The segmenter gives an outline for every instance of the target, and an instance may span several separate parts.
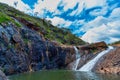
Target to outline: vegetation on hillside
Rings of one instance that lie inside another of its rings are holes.
[[[79,45],[84,44],[86,43],[79,38],[72,34],[71,33],[69,30],[63,28],[59,28],[56,26],[54,26],[50,23],[51,22],[44,19],[42,19],[28,15],[20,11],[16,10],[16,9],[9,6],[5,4],[0,3],[0,24],[5,23],[11,22],[15,24],[16,26],[21,27],[22,27],[23,24],[30,28],[35,30],[39,32],[40,34],[44,36],[45,39],[53,41],[53,40],[63,44],[74,45]]]

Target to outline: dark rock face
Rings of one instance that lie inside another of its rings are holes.
[[[0,26],[0,66],[4,71],[6,75],[16,74],[17,73],[21,73],[29,71],[35,71],[45,69],[60,69],[64,68],[65,70],[66,65],[67,65],[71,62],[72,62],[75,57],[74,53],[74,48],[72,47],[62,47],[58,44],[56,42],[52,42],[44,39],[40,34],[33,30],[23,26],[24,27],[19,28],[14,25],[10,23],[8,25]]]
[[[116,74],[120,74],[120,47],[119,47],[115,49],[110,52],[102,58],[100,60],[97,64],[94,69],[94,71],[102,73],[109,73]]]

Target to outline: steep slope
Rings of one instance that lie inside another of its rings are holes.
[[[50,21],[46,21],[48,20],[38,18],[31,16],[28,15],[23,13],[24,12],[21,12],[5,4],[0,3],[0,24],[5,23],[11,22],[15,24],[18,27],[22,27],[22,25],[24,25],[36,31],[41,35],[47,40],[53,40],[63,44],[75,44],[77,45],[84,44],[86,43],[74,35],[72,35],[70,31],[68,29],[60,28],[62,29],[55,27],[57,26],[53,26]]]

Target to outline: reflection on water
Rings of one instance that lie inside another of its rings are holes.
[[[17,75],[14,75],[10,77],[9,76],[10,80],[120,80],[120,76],[116,75],[114,75],[106,74],[108,75],[104,74],[98,74],[90,72],[86,72],[74,71],[69,71],[61,70],[58,70],[54,71],[42,71],[30,73],[26,73]]]
[[[100,76],[95,75],[97,74],[90,72],[85,73],[87,72],[75,72],[76,80],[102,80],[98,77]]]
[[[74,72],[76,77],[76,79],[74,80],[120,80],[120,76],[119,75],[107,74],[101,74],[90,72]]]

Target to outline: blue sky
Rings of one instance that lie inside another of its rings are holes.
[[[114,42],[120,40],[120,19],[120,0],[8,0],[0,0],[0,2],[7,3],[7,4],[27,13],[27,14],[34,15],[34,13],[38,12],[38,14],[37,16],[41,18],[46,18],[47,20],[51,20],[53,25],[57,26],[61,28],[62,27],[69,28],[72,32],[72,33],[76,35],[85,41],[91,43],[95,42],[104,41],[108,43]],[[14,4],[14,2],[18,2],[17,7]]]
[[[26,4],[27,4],[33,9],[34,8],[34,4],[39,0],[21,0]]]

